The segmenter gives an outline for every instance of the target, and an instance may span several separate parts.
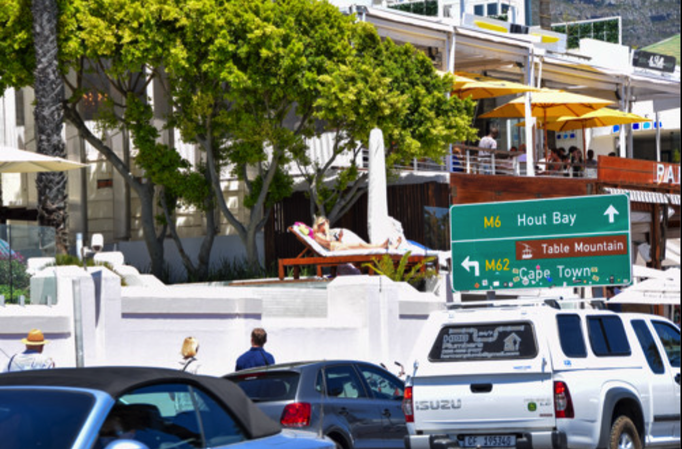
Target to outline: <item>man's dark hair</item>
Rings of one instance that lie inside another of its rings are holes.
[[[587,152],[587,155],[588,159],[593,159],[594,155],[594,151],[591,149],[590,148]]]
[[[266,331],[262,328],[256,328],[252,331],[251,338],[253,345],[260,346],[262,347],[267,341],[267,335]]]

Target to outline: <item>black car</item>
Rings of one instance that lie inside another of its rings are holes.
[[[274,447],[281,449],[330,449],[334,447],[331,441],[324,441],[311,432],[285,430],[266,416],[233,384],[219,377],[197,376],[174,370],[154,368],[100,367],[92,368],[42,370],[0,374],[0,449],[194,449],[239,447],[244,449]]]
[[[401,408],[404,386],[404,382],[379,366],[359,361],[315,361],[276,365],[237,372],[224,376],[238,384],[263,412],[286,427],[305,429],[317,432],[334,440],[338,448],[348,449],[357,448],[403,448],[403,438],[407,433],[404,415]]]

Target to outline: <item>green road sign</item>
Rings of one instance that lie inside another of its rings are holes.
[[[463,291],[611,285],[628,285],[631,281],[630,207],[628,195],[594,195],[589,196],[538,200],[457,205],[450,208],[451,230],[453,291]]]

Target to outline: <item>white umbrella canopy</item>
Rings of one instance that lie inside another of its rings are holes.
[[[382,130],[375,128],[370,132],[369,145],[368,194],[368,231],[369,241],[374,244],[381,243],[391,236],[387,234],[391,227],[388,213],[387,194],[387,189],[384,140]]]
[[[621,292],[608,300],[609,303],[638,304],[659,305],[679,305],[681,292],[680,287],[680,270],[669,270],[664,273],[670,272],[666,277],[656,278],[651,278],[633,285],[625,289]]]
[[[86,167],[87,165],[77,162],[55,157],[48,156],[5,146],[0,146],[0,173],[26,173],[47,172],[62,171]]]

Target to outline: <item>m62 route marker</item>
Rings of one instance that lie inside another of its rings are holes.
[[[523,201],[455,205],[450,208],[453,290],[458,291],[495,290],[533,288],[600,286],[607,285],[628,285],[631,281],[630,211],[629,196],[620,195],[602,195]]]

